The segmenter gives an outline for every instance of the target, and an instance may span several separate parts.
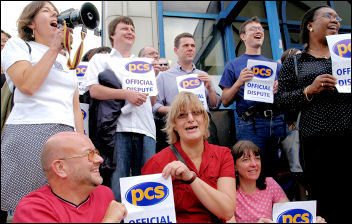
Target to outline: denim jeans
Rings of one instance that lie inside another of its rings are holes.
[[[284,122],[284,116],[281,114],[271,118],[257,117],[253,120],[244,121],[241,117],[236,116],[236,141],[243,140],[247,140],[251,141],[259,147],[261,153],[262,159],[262,166],[264,171],[267,176],[274,176],[277,171],[278,166],[279,152],[279,141],[280,137],[284,137],[289,131],[288,126]]]
[[[144,165],[155,153],[156,141],[152,138],[139,133],[123,132],[116,132],[115,153],[117,165],[115,170],[112,175],[111,180],[111,187],[115,197],[117,201],[121,202],[120,187],[120,178],[122,177],[135,176],[141,175],[141,170]]]

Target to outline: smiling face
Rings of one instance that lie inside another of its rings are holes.
[[[262,45],[264,41],[264,31],[260,23],[256,22],[251,22],[246,25],[244,29],[246,33],[242,33],[240,36],[243,42],[245,43],[247,49],[248,48],[260,48]]]
[[[45,2],[38,12],[36,14],[32,22],[28,27],[32,29],[34,33],[35,41],[38,42],[45,44],[49,42],[50,40],[54,38],[54,35],[57,28],[57,18],[58,12],[53,5],[48,2]]]
[[[255,182],[259,177],[261,170],[261,160],[260,155],[256,155],[253,150],[252,150],[246,149],[248,150],[244,150],[243,154],[240,158],[236,159],[235,164],[236,170],[238,173],[240,180],[240,181],[244,181],[248,182],[249,181],[253,181]]]
[[[131,49],[135,41],[135,30],[134,26],[130,24],[130,25],[123,22],[121,22],[116,25],[114,34],[113,34],[110,36],[113,41],[113,44],[114,48],[118,47],[122,47],[122,48],[126,47]]]
[[[324,7],[317,10],[313,18],[313,22],[309,22],[307,26],[308,30],[312,29],[314,31],[309,33],[310,37],[310,39],[315,39],[313,38],[319,39],[322,41],[326,42],[326,38],[325,37],[329,35],[337,35],[340,27],[340,22],[336,19],[338,16],[335,10],[331,8],[327,7]]]
[[[94,159],[90,162],[88,158],[88,153],[95,148],[93,144],[88,137],[84,136],[84,137],[75,139],[74,148],[71,148],[70,153],[66,157],[81,155],[81,156],[65,160],[68,164],[70,168],[70,177],[78,186],[82,186],[95,187],[102,184],[103,180],[99,172],[99,166],[103,161],[102,157],[97,154],[94,155]]]

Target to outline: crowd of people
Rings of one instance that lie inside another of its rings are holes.
[[[101,107],[114,114],[112,132],[109,136],[109,154],[97,136],[96,123],[100,119],[92,108],[89,136],[84,135],[84,131],[76,73],[66,67],[67,58],[62,47],[63,29],[57,27],[58,11],[53,3],[48,1],[34,1],[26,5],[18,20],[18,38],[9,36],[4,30],[1,34],[2,99],[4,86],[13,91],[13,104],[1,134],[1,222],[6,223],[7,212],[14,211],[13,222],[121,222],[129,212],[121,201],[120,178],[124,177],[160,173],[165,177],[172,176],[174,199],[177,222],[272,222],[272,207],[274,203],[290,201],[284,190],[277,182],[280,140],[290,132],[296,113],[301,112],[300,128],[301,158],[309,199],[317,201],[317,222],[337,220],[345,209],[342,203],[330,204],[348,193],[347,184],[343,182],[347,176],[348,156],[344,155],[345,146],[350,145],[351,127],[351,93],[339,93],[335,87],[337,79],[332,76],[332,64],[326,36],[338,34],[341,19],[331,6],[321,6],[310,9],[304,14],[300,29],[300,35],[304,50],[288,49],[277,64],[273,91],[274,103],[265,103],[244,99],[244,84],[254,78],[253,71],[247,67],[247,60],[274,61],[263,56],[261,51],[264,41],[264,31],[259,18],[255,16],[244,22],[238,31],[245,46],[245,53],[227,63],[219,83],[223,95],[217,93],[210,75],[196,67],[193,61],[196,55],[195,37],[189,33],[181,33],[174,38],[174,52],[178,59],[171,68],[167,59],[160,58],[157,50],[152,46],[147,46],[140,50],[138,57],[152,59],[151,64],[155,72],[158,95],[153,96],[133,90],[121,88],[122,74],[117,62],[123,58],[138,58],[131,52],[135,39],[135,27],[131,17],[121,16],[114,19],[108,24],[108,35],[112,47],[91,48],[81,59],[89,64],[86,71],[87,103],[96,109],[99,102],[110,102]],[[236,143],[231,149],[219,145],[215,126],[210,111],[219,109],[220,105],[228,106],[236,102]],[[176,77],[195,73],[204,86],[208,110],[194,93],[178,91]],[[117,83],[114,88],[101,82],[101,77],[113,76]],[[128,112],[123,112],[122,107],[130,107]],[[180,161],[175,151],[185,160]],[[108,166],[110,171],[101,169]],[[294,73],[297,66],[298,76]]]

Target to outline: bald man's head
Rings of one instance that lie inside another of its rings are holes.
[[[90,144],[94,146],[90,139],[86,135],[75,132],[60,132],[50,137],[44,145],[42,150],[41,161],[43,170],[48,174],[51,165],[54,160],[61,159],[71,155],[79,153],[78,148],[83,145]]]
[[[159,59],[159,55],[157,50],[153,47],[151,46],[149,46],[142,48],[139,53],[138,56],[138,57],[142,57],[153,58],[154,60],[158,60]]]

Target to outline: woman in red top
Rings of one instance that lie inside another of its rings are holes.
[[[230,149],[223,147],[210,144],[204,139],[209,136],[208,126],[210,122],[206,111],[202,104],[195,94],[186,92],[182,92],[177,95],[172,104],[167,117],[167,121],[165,130],[168,135],[168,143],[173,144],[184,160],[186,164],[178,160],[172,150],[168,147],[164,149],[152,157],[145,165],[142,170],[143,175],[147,174],[162,173],[165,178],[172,174],[174,196],[177,222],[213,222],[219,219],[226,220],[230,219],[233,215],[235,207],[235,195],[236,191],[234,163]]]

